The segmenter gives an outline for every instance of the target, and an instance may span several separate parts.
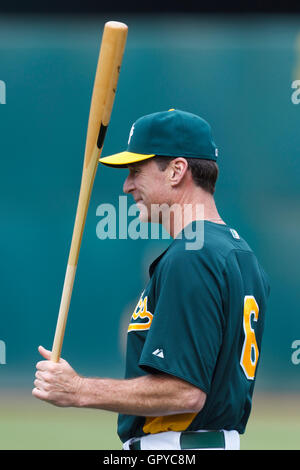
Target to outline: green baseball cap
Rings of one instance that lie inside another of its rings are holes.
[[[130,164],[148,159],[157,155],[169,157],[180,157],[204,159],[216,161],[218,154],[218,150],[212,138],[211,127],[205,120],[195,114],[175,109],[171,109],[168,111],[158,112],[141,117],[133,124],[130,131],[127,150],[113,155],[104,157],[99,159],[102,164],[115,167],[125,167]]]

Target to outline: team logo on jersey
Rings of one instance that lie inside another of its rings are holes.
[[[150,327],[152,322],[153,316],[151,312],[149,311],[147,306],[148,298],[147,296],[143,298],[143,296],[144,292],[143,292],[140,298],[131,318],[131,321],[128,328],[128,332],[133,331],[140,330],[138,331],[144,330],[148,330]],[[143,320],[141,321],[136,321],[138,320]]]

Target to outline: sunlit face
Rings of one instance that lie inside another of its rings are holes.
[[[123,191],[127,194],[131,194],[133,197],[140,211],[139,218],[141,222],[151,222],[151,208],[153,216],[153,205],[159,205],[164,203],[168,203],[168,189],[166,172],[160,170],[153,159],[149,159],[140,163],[136,163],[128,165],[129,173],[123,185]]]

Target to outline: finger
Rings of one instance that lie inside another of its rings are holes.
[[[39,352],[45,359],[50,360],[51,358],[51,351],[50,351],[46,349],[42,346],[39,346],[38,349]]]
[[[42,371],[49,371],[53,370],[53,363],[52,363],[49,361],[39,361],[36,365],[37,370]]]
[[[34,388],[32,391],[32,395],[37,398],[41,400],[47,401],[48,399],[48,393],[37,388]]]
[[[50,374],[46,371],[42,371],[38,370],[35,374],[35,376],[36,378],[45,382],[49,382],[51,379],[51,374]]]
[[[52,353],[51,351],[46,349],[42,346],[40,346],[39,345],[38,350],[42,356],[46,359],[51,361],[51,357]],[[63,359],[63,358],[59,358],[58,364],[59,363],[65,363],[68,362]]]
[[[43,391],[47,391],[47,386],[44,381],[38,379],[37,378],[34,382],[35,387],[40,390]]]

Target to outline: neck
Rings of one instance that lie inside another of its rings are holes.
[[[174,238],[188,225],[192,222],[198,220],[205,220],[220,224],[225,224],[218,212],[213,195],[210,194],[200,188],[195,188],[195,190],[191,192],[181,194],[177,201],[173,201],[169,206],[171,210],[168,217],[163,218],[162,224],[171,237]]]

